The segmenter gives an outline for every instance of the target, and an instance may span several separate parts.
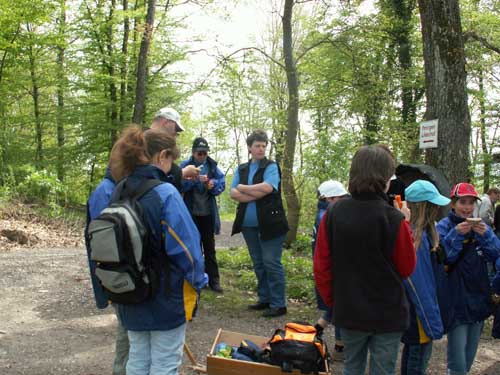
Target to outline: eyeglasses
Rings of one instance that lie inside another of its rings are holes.
[[[199,151],[195,153],[199,156],[203,156],[207,155],[207,152],[205,151]]]

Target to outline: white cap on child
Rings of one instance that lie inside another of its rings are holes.
[[[320,196],[320,198],[327,198],[343,196],[348,194],[348,193],[340,181],[328,180],[322,183],[321,183],[318,189]]]

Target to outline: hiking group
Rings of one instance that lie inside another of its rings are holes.
[[[318,210],[313,241],[314,275],[319,308],[325,312],[314,326],[319,335],[330,322],[335,325],[334,359],[344,359],[344,375],[363,375],[370,354],[369,374],[394,374],[400,341],[404,343],[401,374],[425,374],[432,350],[432,341],[448,334],[447,368],[450,375],[467,374],[473,363],[485,319],[492,314],[500,293],[500,241],[492,230],[496,218],[494,206],[500,195],[499,189],[492,189],[481,199],[471,184],[464,182],[454,185],[449,198],[442,195],[432,182],[418,179],[405,188],[401,205],[396,199],[391,206],[387,193],[395,173],[395,161],[389,149],[383,146],[363,146],[355,153],[351,166],[347,191],[339,181],[326,181],[318,187]],[[206,287],[217,293],[223,293],[215,251],[215,236],[221,229],[216,197],[225,190],[225,176],[208,154],[210,149],[207,140],[198,136],[193,142],[191,156],[177,166],[174,162],[179,155],[175,136],[183,130],[179,114],[173,108],[163,108],[157,112],[149,130],[133,124],[124,130],[111,152],[106,176],[89,197],[87,211],[86,241],[92,284],[98,309],[114,306],[118,321],[113,371],[114,375],[178,374],[181,363],[187,322],[195,314],[201,290]],[[232,233],[242,233],[249,251],[257,281],[257,301],[247,307],[267,317],[287,315],[285,273],[281,258],[288,226],[281,196],[281,174],[278,164],[266,158],[267,133],[256,129],[246,139],[250,160],[236,168],[230,190],[230,197],[238,202]],[[441,208],[451,204],[449,214],[439,221]],[[487,265],[496,263],[497,274]]]

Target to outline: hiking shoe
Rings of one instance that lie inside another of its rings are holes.
[[[258,310],[256,311],[264,310],[269,308],[269,303],[257,302],[259,303],[252,304],[247,306],[248,309],[251,310]]]
[[[223,293],[223,289],[221,287],[219,282],[215,282],[210,285],[209,284],[210,289],[216,293],[222,294]]]
[[[287,314],[287,308],[285,307],[280,307],[278,308],[270,308],[261,315],[264,317],[276,317],[281,316]]]
[[[344,346],[336,345],[335,344],[334,350],[332,355],[332,359],[335,361],[342,362],[344,361]]]

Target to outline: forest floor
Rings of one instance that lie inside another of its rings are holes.
[[[0,374],[5,375],[27,374],[32,375],[60,374],[85,375],[111,374],[111,366],[114,356],[114,337],[116,319],[112,309],[96,310],[88,274],[86,253],[83,245],[81,225],[60,221],[41,219],[33,214],[18,214],[20,208],[0,213],[0,229],[22,229],[33,239],[23,245],[12,242],[0,234]],[[217,295],[209,291],[203,293],[201,307],[197,318],[188,325],[187,344],[199,362],[206,365],[206,357],[219,328],[244,333],[269,337],[277,327],[283,326],[286,321],[309,319],[319,315],[313,307],[290,301],[288,316],[274,319],[266,319],[246,310],[244,306],[256,296],[251,292],[239,291],[230,288],[231,281],[222,279],[225,294]],[[494,341],[490,336],[491,328],[486,327],[471,375],[500,375],[500,340]],[[445,374],[446,350],[446,338],[435,343],[429,374]],[[241,238],[229,236],[230,223],[225,223],[222,235],[217,237],[216,242],[228,247],[242,244]],[[191,363],[185,355],[181,373],[188,374],[193,372],[186,366]],[[327,341],[332,349],[333,328],[329,327],[326,332]],[[342,364],[334,361],[332,374],[341,374]]]

